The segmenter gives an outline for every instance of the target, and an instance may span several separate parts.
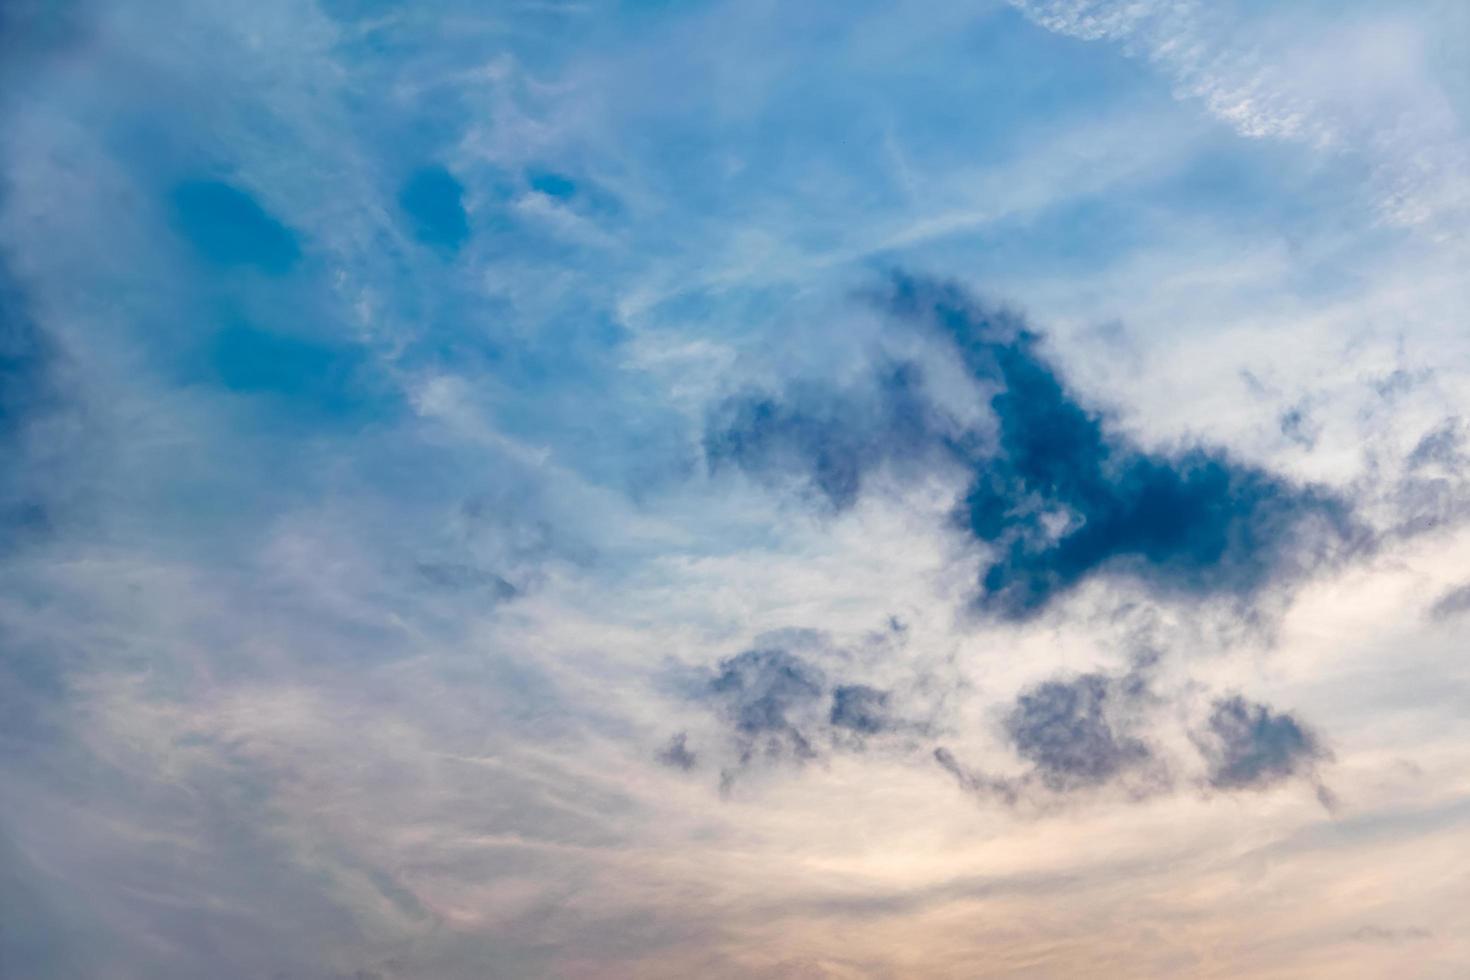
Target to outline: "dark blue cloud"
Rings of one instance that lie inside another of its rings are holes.
[[[1210,786],[1224,790],[1264,788],[1295,776],[1311,774],[1318,762],[1330,757],[1318,736],[1288,713],[1276,712],[1268,706],[1234,695],[1214,701],[1204,732],[1196,739],[1209,764]]]
[[[202,257],[217,265],[254,267],[269,274],[280,274],[289,270],[299,259],[300,250],[296,234],[265,210],[248,192],[224,182],[215,180],[190,180],[176,185],[170,196],[177,227]]]
[[[415,171],[402,186],[398,198],[400,206],[411,220],[413,233],[420,242],[456,253],[469,237],[469,224],[462,200],[464,189],[459,180],[442,166],[430,165]]]
[[[1355,533],[1348,504],[1323,488],[1299,485],[1206,446],[1169,453],[1148,452],[1108,427],[1101,413],[1082,404],[1042,353],[1040,336],[1017,315],[976,302],[956,287],[898,276],[888,302],[895,314],[933,324],[953,343],[976,379],[997,386],[990,400],[998,428],[995,450],[979,460],[961,512],[967,530],[994,548],[996,556],[981,576],[981,605],[1014,618],[1031,615],[1096,573],[1107,571],[1141,580],[1155,591],[1183,595],[1249,597],[1318,561]]]
[[[728,462],[767,478],[794,474],[836,509],[852,506],[869,472],[894,463],[918,472],[933,460],[958,461],[974,473],[956,514],[960,528],[989,547],[989,559],[979,578],[981,608],[1008,618],[1027,618],[1095,575],[1110,574],[1139,580],[1155,592],[1176,596],[1252,598],[1361,541],[1350,507],[1341,497],[1321,487],[1300,485],[1209,446],[1195,446],[1171,452],[1147,451],[1111,427],[1103,413],[1080,402],[1042,351],[1042,339],[1019,315],[978,302],[955,286],[897,275],[881,302],[898,319],[935,334],[961,360],[992,408],[995,431],[954,433],[926,396],[919,370],[908,363],[883,368],[869,387],[840,391],[809,385],[794,387],[782,396],[749,394],[728,400],[715,410],[705,431],[705,453],[713,470]]]

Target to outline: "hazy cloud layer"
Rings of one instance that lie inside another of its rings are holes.
[[[1470,337],[1466,332],[1467,15],[1454,4],[1026,3],[670,4],[77,0],[0,4],[0,976],[133,980],[1091,976],[1464,977],[1470,812],[1470,662],[1464,657]]]

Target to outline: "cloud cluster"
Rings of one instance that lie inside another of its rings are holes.
[[[1364,546],[1368,538],[1346,497],[1318,485],[1304,485],[1201,443],[1164,451],[1145,448],[1077,396],[1045,353],[1043,337],[1018,314],[977,300],[955,285],[898,274],[878,300],[900,331],[917,335],[963,366],[974,399],[988,408],[983,424],[960,425],[940,405],[917,361],[885,359],[866,383],[839,389],[802,382],[780,395],[744,394],[723,402],[709,415],[703,445],[712,471],[732,464],[767,482],[793,484],[838,512],[854,506],[872,474],[882,469],[911,479],[938,466],[957,467],[968,475],[954,514],[956,527],[985,548],[976,601],[979,610],[1003,622],[1029,620],[1095,576],[1131,581],[1155,599],[1255,603],[1269,591],[1278,597],[1315,570]],[[926,751],[969,792],[1008,804],[1119,787],[1132,796],[1152,795],[1174,785],[1176,768],[1146,736],[1157,701],[1146,674],[1150,661],[1121,676],[1095,672],[1048,680],[1020,692],[1000,723],[1005,743],[1026,768],[1016,776],[970,769],[942,744]],[[742,742],[742,766],[760,757],[814,758],[814,731],[839,728],[874,735],[889,726],[884,692],[853,686],[830,687],[816,670],[781,650],[753,650],[724,662],[709,690]],[[1210,770],[1205,782],[1216,791],[1254,789],[1311,773],[1327,755],[1316,735],[1290,715],[1235,697],[1219,699],[1192,737]]]
[[[1006,743],[1028,767],[1020,776],[989,774],[963,765],[944,745],[934,749],[933,758],[967,791],[984,800],[1013,805],[1023,801],[1039,803],[1116,786],[1134,798],[1162,793],[1176,785],[1180,764],[1161,751],[1143,734],[1151,724],[1150,709],[1161,703],[1140,669],[1118,676],[1096,672],[1045,681],[1020,692],[1004,717],[1002,729]],[[1189,734],[1204,763],[1203,789],[1225,793],[1266,789],[1296,778],[1316,785],[1319,798],[1331,809],[1333,798],[1317,779],[1316,766],[1332,757],[1319,736],[1291,713],[1232,694],[1214,699],[1206,716],[1194,723]]]
[[[728,746],[713,746],[712,756],[734,759],[723,771],[723,782],[728,787],[740,771],[758,766],[813,762],[832,751],[863,751],[870,739],[893,735],[923,734],[924,725],[900,712],[893,691],[835,678],[840,669],[824,669],[817,660],[843,661],[842,654],[815,643],[814,650],[831,656],[818,657],[799,642],[783,643],[770,642],[720,660],[713,669],[697,674],[686,693],[714,713],[728,736]],[[704,753],[696,753],[689,745],[687,732],[675,734],[658,754],[659,761],[673,768],[688,771],[695,769]]]
[[[1083,798],[1111,790],[1136,800],[1176,789],[1189,766],[1156,742],[1163,716],[1198,713],[1156,691],[1151,674],[1159,662],[1155,654],[1139,658],[1129,670],[1119,673],[1097,671],[1054,677],[1021,689],[999,717],[995,734],[1023,767],[1019,772],[977,769],[962,762],[933,725],[918,723],[897,708],[894,692],[856,683],[838,683],[810,657],[787,645],[765,644],[725,658],[687,690],[690,697],[714,713],[733,751],[733,762],[722,770],[722,784],[728,788],[743,770],[816,761],[833,751],[862,751],[872,737],[905,736],[886,744],[900,754],[928,756],[982,803],[1044,808],[1069,798]],[[1194,746],[1204,766],[1203,775],[1182,780],[1209,792],[1230,793],[1266,789],[1297,778],[1317,785],[1319,796],[1330,805],[1331,797],[1317,779],[1317,766],[1332,758],[1320,736],[1291,713],[1233,694],[1213,698],[1206,713],[1189,724],[1180,741]],[[656,755],[670,769],[696,771],[706,754],[690,747],[688,732],[678,732]],[[731,758],[719,744],[712,744],[712,756]]]

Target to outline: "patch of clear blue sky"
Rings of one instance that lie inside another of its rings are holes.
[[[266,211],[248,191],[219,180],[195,179],[182,182],[172,189],[171,202],[179,228],[206,260],[224,267],[250,266],[271,274],[285,273],[297,262],[300,252],[295,233]]]
[[[469,236],[470,231],[463,203],[464,187],[458,179],[441,165],[433,164],[417,169],[405,182],[399,194],[399,204],[412,222],[414,234],[423,243],[441,248],[449,252],[457,252]]]

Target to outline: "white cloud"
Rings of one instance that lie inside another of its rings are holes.
[[[1440,27],[1435,4],[1408,4],[1389,11],[1371,6],[1313,12],[1268,6],[1255,11],[1239,3],[1204,3],[1197,0],[1143,0],[1121,4],[1103,0],[1015,0],[1015,5],[1045,28],[1087,40],[1116,42],[1127,53],[1152,63],[1168,78],[1180,97],[1195,100],[1246,137],[1300,141],[1325,152],[1345,154],[1367,167],[1367,184],[1383,217],[1394,223],[1422,228],[1435,237],[1463,242],[1464,217],[1470,201],[1470,134],[1437,79],[1426,69],[1426,55]]]

